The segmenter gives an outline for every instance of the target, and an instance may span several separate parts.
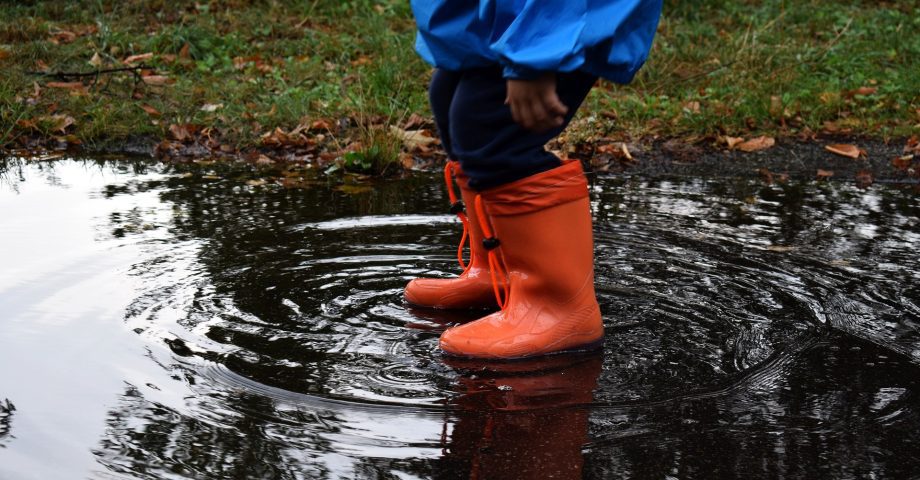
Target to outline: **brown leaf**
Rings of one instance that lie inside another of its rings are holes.
[[[737,145],[738,149],[745,152],[753,152],[768,149],[775,145],[775,139],[771,137],[761,136],[744,142]]]
[[[62,43],[66,44],[75,41],[78,36],[76,33],[70,31],[64,30],[58,30],[60,31],[52,32],[52,36],[50,40],[53,43],[58,44]]]
[[[877,93],[878,89],[877,87],[872,87],[864,86],[859,88],[845,92],[845,96],[848,98],[852,98],[857,95],[864,96],[868,96]]]
[[[48,123],[52,131],[56,131],[61,133],[65,133],[66,129],[74,124],[75,122],[74,118],[68,115],[60,114],[46,116],[38,118],[40,121]]]
[[[81,90],[84,88],[84,84],[81,82],[49,82],[45,85],[50,88],[56,88],[76,90]]]
[[[407,153],[400,153],[399,156],[400,163],[403,167],[403,168],[407,170],[411,170],[415,166],[415,162],[414,158],[411,154]]]
[[[838,155],[854,159],[858,159],[860,156],[865,154],[865,151],[861,150],[857,146],[849,144],[833,144],[825,146],[825,150]]]
[[[911,167],[915,156],[913,155],[903,155],[905,156],[898,157],[892,160],[892,166],[898,170],[905,171]]]
[[[151,59],[154,54],[150,52],[147,53],[139,54],[129,56],[124,59],[123,63],[127,64],[131,64]]]
[[[724,136],[719,139],[726,144],[729,149],[733,149],[745,140],[741,137]]]
[[[17,126],[23,129],[38,129],[37,123],[31,119],[21,119],[16,122]]]
[[[874,181],[874,177],[870,170],[861,170],[856,173],[855,179],[857,187],[861,189],[865,189],[872,185]]]
[[[699,114],[701,110],[701,105],[699,101],[689,101],[683,104],[683,110],[688,113]]]
[[[769,185],[773,183],[774,181],[773,173],[766,168],[759,168],[758,173],[765,184]]]
[[[191,60],[190,51],[190,45],[189,43],[185,43],[181,48],[179,52],[179,59],[183,61],[186,61]]]
[[[834,171],[828,170],[818,169],[817,172],[817,178],[820,180],[826,179],[830,178],[834,176]]]
[[[353,66],[357,66],[366,65],[370,63],[371,63],[371,59],[369,56],[365,55],[361,55],[357,58],[349,63]]]
[[[424,129],[412,130],[404,130],[395,126],[391,126],[390,130],[396,137],[400,139],[404,146],[409,150],[427,146],[439,141],[431,135],[429,131]]]
[[[151,116],[156,117],[162,116],[161,115],[161,113],[155,108],[148,104],[143,104],[139,105],[139,107]]]
[[[910,137],[905,145],[904,152],[906,154],[920,154],[920,137],[914,136]]]
[[[427,126],[430,122],[429,120],[415,113],[412,113],[402,127],[407,130],[411,129],[415,129]]]
[[[9,50],[5,48],[0,48],[0,60],[4,60],[8,58],[12,55],[10,51],[11,50]]]
[[[166,76],[162,75],[150,75],[146,76],[142,76],[141,78],[144,83],[148,85],[157,86],[161,86],[170,84],[174,83],[174,80]]]
[[[330,122],[326,120],[321,119],[315,121],[310,124],[310,131],[332,131],[332,126]]]
[[[177,141],[182,142],[192,139],[192,135],[189,130],[188,125],[181,125],[173,124],[169,126],[169,132],[172,139]]]

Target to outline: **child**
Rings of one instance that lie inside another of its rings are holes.
[[[418,26],[417,52],[437,68],[430,84],[430,100],[438,130],[450,160],[445,171],[452,202],[451,211],[459,215],[470,242],[470,260],[461,276],[451,279],[415,279],[406,286],[405,297],[410,304],[438,308],[473,308],[501,306],[500,311],[443,332],[439,345],[446,354],[478,358],[509,359],[599,347],[603,342],[603,327],[594,289],[592,229],[587,184],[579,161],[563,161],[543,148],[546,143],[563,131],[599,76],[618,83],[629,83],[646,59],[657,25],[663,0],[412,0],[412,6]],[[460,187],[462,202],[457,202],[450,183],[451,176]]]

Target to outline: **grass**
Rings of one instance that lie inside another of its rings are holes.
[[[277,127],[288,130],[310,119],[349,124],[362,149],[351,161],[375,163],[369,170],[385,169],[395,158],[387,126],[414,113],[429,116],[425,90],[431,70],[413,53],[414,23],[405,0],[326,0],[200,1],[132,0],[123,2],[75,1],[0,2],[0,145],[11,145],[24,136],[80,141],[89,149],[117,146],[131,136],[168,137],[170,124],[192,124],[210,127],[235,148],[258,146],[261,135]],[[592,92],[572,133],[572,138],[627,137],[697,137],[717,134],[746,135],[802,135],[823,131],[884,138],[909,136],[920,131],[920,22],[918,0],[893,2],[797,0],[702,0],[695,2],[668,1],[651,59],[632,85],[618,86],[604,82]],[[128,72],[102,75],[83,92],[47,86],[56,79],[29,73],[36,71],[90,72],[96,69],[118,67],[127,56],[154,53],[143,62],[169,79],[170,85],[147,85]],[[65,117],[73,118],[73,125],[60,128]]]

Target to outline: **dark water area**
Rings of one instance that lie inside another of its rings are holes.
[[[401,298],[402,285],[415,276],[449,276],[459,272],[454,255],[460,227],[445,211],[446,195],[437,174],[379,182],[371,188],[341,188],[319,182],[302,190],[251,184],[235,174],[209,175],[163,164],[123,161],[7,162],[0,169],[0,479],[142,478],[418,479],[649,478],[914,478],[920,465],[920,196],[910,189],[876,184],[863,191],[850,184],[805,181],[771,185],[745,178],[592,178],[597,286],[607,334],[603,352],[504,363],[480,363],[446,358],[437,351],[437,337],[447,326],[481,315],[412,309]]]

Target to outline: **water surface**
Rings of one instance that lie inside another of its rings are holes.
[[[8,160],[0,182],[0,478],[395,478],[515,478],[910,477],[920,465],[913,452],[920,447],[920,278],[920,197],[910,190],[880,184],[863,191],[849,184],[800,182],[769,186],[750,179],[592,178],[598,292],[607,333],[603,352],[503,364],[460,362],[439,355],[436,337],[448,326],[478,315],[410,309],[401,299],[401,287],[414,276],[453,276],[458,225],[445,211],[446,197],[437,175],[381,182],[366,190],[310,181],[304,190],[257,184],[234,172],[217,173],[144,162],[72,160],[28,163]]]

